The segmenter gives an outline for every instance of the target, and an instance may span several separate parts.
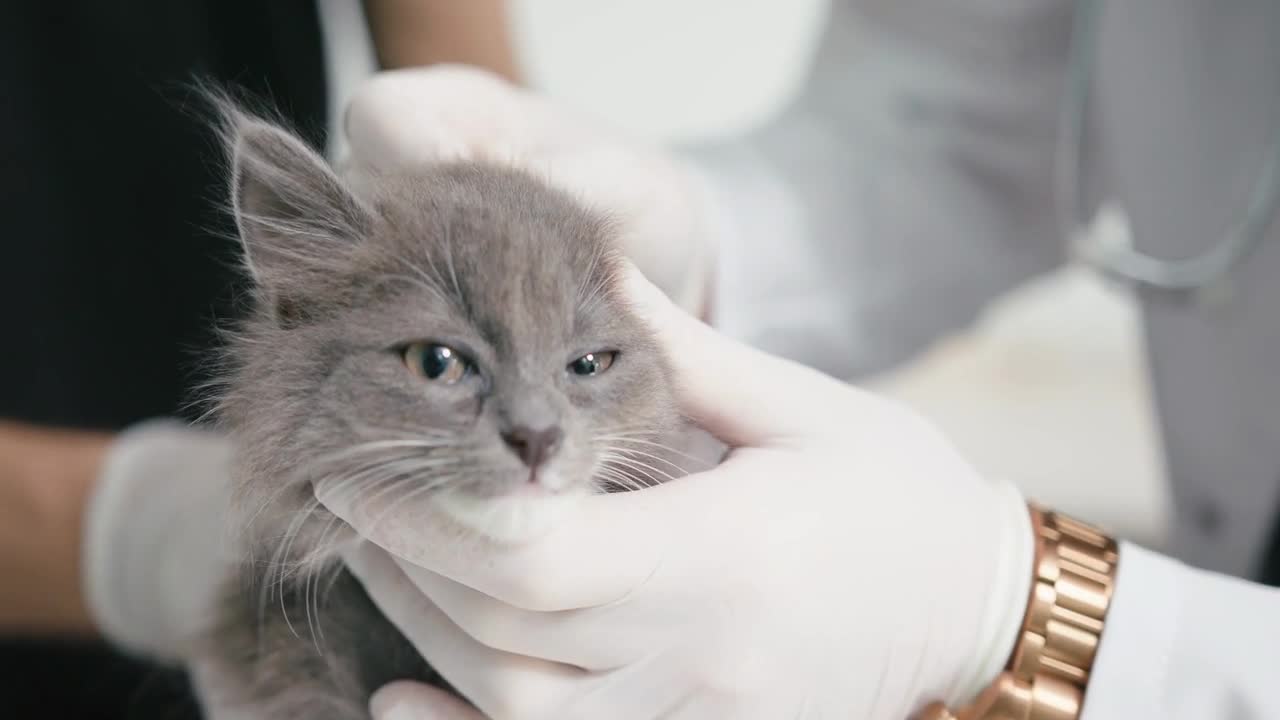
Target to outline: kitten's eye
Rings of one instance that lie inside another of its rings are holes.
[[[469,373],[472,365],[459,353],[450,347],[438,344],[414,343],[404,349],[404,361],[412,372],[428,380],[439,381],[449,384],[459,381]]]
[[[613,363],[616,357],[617,352],[607,351],[608,352],[590,353],[579,358],[570,363],[568,368],[571,373],[580,376],[593,376],[605,372]]]

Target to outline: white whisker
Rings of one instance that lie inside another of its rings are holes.
[[[668,481],[675,480],[676,477],[639,459],[629,457],[609,451],[606,451],[600,455],[602,459],[605,463],[613,463],[622,467],[644,473],[652,479],[657,480],[648,473],[655,473],[663,477]]]
[[[668,445],[645,438],[624,433],[599,435],[596,440],[601,441],[624,442],[630,444],[638,444],[643,445],[674,454],[703,466],[702,469],[709,469],[715,465],[712,461],[677,449]]]

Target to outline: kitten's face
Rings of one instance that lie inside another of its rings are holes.
[[[625,483],[660,479],[665,471],[646,444],[675,424],[663,357],[618,292],[607,224],[523,172],[474,165],[454,165],[368,180],[357,199],[309,151],[278,129],[252,121],[241,125],[237,156],[237,215],[258,289],[258,312],[233,352],[238,370],[231,382],[226,408],[247,455],[251,495],[279,492],[301,511],[316,485],[386,502],[424,496],[462,525],[498,539],[521,539],[553,523],[555,511],[611,479]]]

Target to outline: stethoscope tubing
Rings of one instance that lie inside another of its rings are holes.
[[[1210,249],[1186,259],[1164,259],[1137,251],[1127,246],[1107,243],[1087,232],[1086,213],[1082,203],[1084,178],[1083,161],[1089,92],[1096,64],[1102,0],[1078,0],[1072,32],[1067,88],[1068,95],[1060,136],[1057,169],[1058,205],[1064,237],[1069,239],[1077,258],[1110,278],[1141,289],[1181,292],[1200,291],[1222,280],[1264,241],[1280,204],[1280,136],[1276,141],[1255,185],[1245,212]]]

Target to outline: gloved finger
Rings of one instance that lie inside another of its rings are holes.
[[[442,689],[420,683],[408,681],[396,681],[381,688],[370,698],[369,709],[373,720],[487,720],[479,711],[459,698]]]
[[[635,661],[662,643],[661,636],[679,636],[678,621],[668,616],[650,617],[616,605],[557,612],[537,612],[514,607],[436,573],[399,561],[401,571],[456,625],[477,641],[493,649],[570,665],[594,672],[612,670]]]
[[[573,696],[568,704],[556,709],[555,720],[592,720],[605,717],[632,720],[731,718],[735,720],[768,720],[809,718],[811,697],[802,689],[797,692],[785,688],[807,688],[807,667],[790,667],[789,671],[800,674],[794,678],[777,677],[774,665],[742,652],[741,635],[744,628],[730,624],[720,625],[713,621],[681,634],[675,642],[665,645],[651,644],[647,655],[617,670],[592,676],[585,690]]]
[[[422,162],[480,158],[514,142],[522,134],[515,120],[522,114],[512,112],[521,94],[500,76],[477,68],[458,66],[436,66],[382,72],[372,77],[357,89],[344,112],[343,129],[351,147],[353,162],[383,169]]]
[[[531,610],[556,611],[607,603],[619,598],[623,588],[636,587],[652,572],[662,542],[654,542],[641,559],[631,558],[612,565],[585,547],[572,545],[585,535],[607,531],[589,520],[596,497],[584,498],[572,516],[575,521],[586,522],[585,528],[574,522],[574,530],[562,538],[560,525],[543,538],[520,545],[502,545],[471,536],[460,539],[455,525],[425,498],[410,498],[392,505],[389,500],[363,497],[323,483],[316,486],[316,495],[326,508],[350,525],[363,538],[407,563],[432,571],[514,606]],[[572,590],[586,579],[580,573],[596,568],[612,568],[598,579],[604,590],[593,593]],[[575,557],[587,552],[586,570],[573,567]],[[568,592],[553,589],[558,585]]]
[[[781,718],[788,720],[804,720],[811,717],[803,702],[787,704],[776,702],[764,702],[765,693],[748,696],[733,695],[713,691],[691,694],[677,707],[662,716],[662,720],[704,720],[708,718],[732,718],[736,720],[777,720]]]
[[[515,164],[533,171],[547,174],[554,184],[563,185],[558,168],[565,154],[576,155],[581,147],[597,142],[596,131],[570,112],[494,73],[473,66],[444,64],[420,68],[407,68],[377,73],[357,89],[344,112],[343,130],[351,147],[351,161],[358,167],[388,168],[422,163],[466,159]]]
[[[451,622],[400,570],[392,558],[374,545],[363,542],[344,556],[352,573],[360,580],[379,609],[419,651],[429,663],[482,712],[493,720],[523,720],[531,714],[562,704],[577,691],[586,674],[580,669],[497,651],[481,645]]]
[[[377,512],[332,495],[318,494],[326,505],[365,538],[398,558],[404,564],[428,569],[508,605],[527,610],[553,612],[606,606],[620,616],[633,607],[643,610],[647,604],[623,602],[640,590],[652,597],[699,597],[708,583],[726,584],[744,580],[705,571],[744,551],[748,541],[773,522],[772,503],[759,500],[778,491],[776,479],[794,470],[782,452],[750,449],[714,469],[641,491],[586,496],[545,535],[520,545],[503,545],[472,539],[460,543],[429,502],[415,499],[398,503],[392,512]],[[717,520],[708,523],[707,512],[714,510]]]
[[[808,433],[824,425],[823,412],[832,396],[852,392],[849,386],[812,369],[762,352],[721,334],[677,307],[633,266],[628,266],[623,279],[634,309],[647,320],[673,366],[679,406],[686,415],[730,446],[759,446]]]
[[[668,717],[671,711],[684,704],[692,689],[694,680],[694,663],[688,661],[689,655],[684,653],[654,654],[646,659],[613,671],[593,676],[585,691],[572,697],[568,702],[545,715],[533,716],[540,720],[598,720],[603,717],[612,720],[655,720]],[[730,715],[706,715],[707,718],[734,717]]]

